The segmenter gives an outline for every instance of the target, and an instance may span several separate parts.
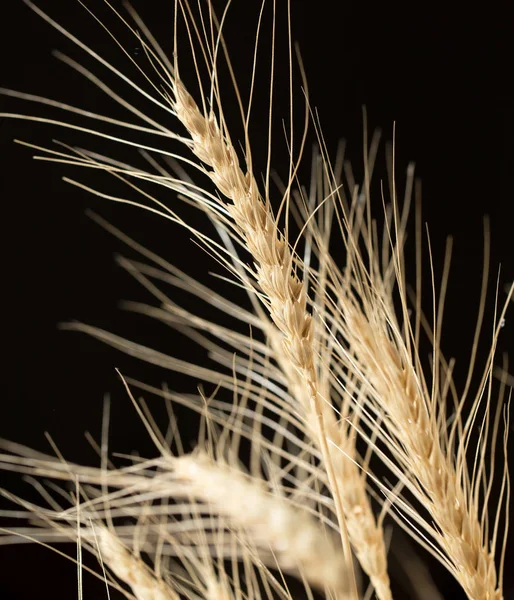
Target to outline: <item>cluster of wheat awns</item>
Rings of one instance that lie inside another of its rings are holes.
[[[140,84],[129,78],[27,1],[28,5],[153,108],[167,117],[158,122],[119,95],[100,78],[65,56],[59,56],[132,114],[134,121],[122,121],[44,98],[3,89],[4,93],[120,128],[119,136],[63,121],[10,113],[2,116],[47,122],[105,138],[107,142],[131,146],[130,131],[166,142],[160,145],[137,146],[148,167],[144,168],[77,148],[39,149],[45,159],[105,171],[126,186],[126,196],[113,197],[89,186],[85,189],[114,201],[138,205],[187,228],[248,294],[248,309],[238,306],[96,218],[148,260],[149,264],[121,259],[122,265],[156,297],[160,306],[133,304],[128,307],[182,330],[209,352],[213,367],[190,364],[86,325],[73,326],[146,361],[215,385],[220,396],[185,396],[123,378],[131,399],[133,388],[162,397],[170,410],[169,431],[161,433],[142,402],[133,401],[159,451],[159,457],[116,469],[107,457],[107,438],[101,439],[101,468],[81,467],[3,441],[2,467],[36,476],[75,481],[76,487],[66,508],[38,483],[47,505],[41,508],[3,493],[23,506],[37,527],[4,533],[4,543],[21,534],[44,542],[71,539],[100,558],[100,575],[128,597],[147,600],[171,598],[287,598],[292,595],[283,574],[297,578],[310,598],[313,592],[340,599],[363,597],[362,571],[379,600],[392,599],[384,525],[386,514],[449,569],[471,600],[500,600],[506,543],[508,482],[506,466],[496,479],[492,506],[494,455],[497,444],[505,454],[503,386],[492,411],[492,368],[499,325],[495,326],[494,345],[474,395],[469,381],[460,395],[452,382],[452,362],[446,361],[439,347],[444,292],[430,319],[421,310],[421,276],[409,303],[403,252],[414,174],[409,168],[402,202],[391,176],[382,236],[371,216],[371,179],[379,142],[365,140],[364,183],[358,186],[342,157],[330,162],[319,129],[310,189],[297,184],[297,171],[304,149],[311,107],[305,105],[305,130],[299,139],[294,138],[292,109],[287,141],[291,159],[287,178],[272,185],[271,144],[263,184],[253,167],[249,133],[256,64],[248,101],[241,99],[221,33],[225,15],[215,16],[209,0],[196,4],[175,0],[175,51],[171,62],[133,9],[128,7],[129,19],[113,14],[138,39],[150,71],[144,71],[128,52],[125,57],[139,72]],[[233,330],[178,306],[158,283],[180,288],[240,322]],[[222,65],[233,78],[244,134],[240,151],[226,124],[218,75]],[[193,453],[184,453],[172,408],[175,402],[201,415],[198,447]],[[207,214],[217,238],[197,229],[171,207],[177,197]],[[330,255],[331,233],[339,234],[347,252],[343,266]],[[422,335],[431,340],[433,350],[428,373],[418,352]],[[176,37],[182,34],[191,41],[192,60],[180,57]],[[195,94],[187,90],[179,68],[198,74]],[[373,474],[372,463],[379,461],[388,472],[387,479]],[[290,218],[300,226],[299,239],[290,239]],[[164,148],[170,140],[181,146],[176,153]],[[241,441],[250,452],[242,461]],[[421,236],[416,251],[421,264]],[[480,440],[472,441],[479,423]],[[273,80],[268,98],[273,107]],[[167,129],[173,118],[177,131]]]

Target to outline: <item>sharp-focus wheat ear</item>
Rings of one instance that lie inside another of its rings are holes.
[[[270,207],[261,197],[252,173],[242,171],[229,137],[221,131],[214,115],[204,116],[181,82],[176,80],[174,84],[175,101],[174,106],[175,112],[190,134],[193,141],[192,150],[201,160],[212,168],[210,175],[222,194],[233,202],[227,207],[242,235],[249,250],[256,261],[256,279],[274,323],[284,336],[281,343],[284,358],[301,377],[305,386],[295,386],[307,415],[307,420],[314,424],[312,431],[323,455],[333,495],[339,505],[339,521],[343,531],[347,530],[362,567],[370,577],[375,588],[383,599],[390,597],[385,547],[382,531],[377,526],[369,505],[363,483],[364,479],[353,459],[353,451],[346,457],[330,448],[326,438],[339,441],[342,435],[328,399],[322,397],[319,387],[312,337],[312,318],[307,309],[307,292],[304,284],[294,272],[295,263],[287,242],[279,231]]]
[[[348,456],[340,455],[329,448],[326,438],[339,440],[344,436],[339,428],[328,398],[323,398],[320,392],[313,345],[312,317],[307,310],[307,291],[305,285],[295,271],[296,262],[289,248],[288,241],[279,230],[268,200],[263,201],[249,163],[243,171],[229,135],[218,123],[214,111],[204,115],[176,74],[172,84],[174,96],[173,107],[178,118],[191,136],[193,153],[205,164],[212,168],[209,175],[221,193],[232,202],[227,208],[239,230],[249,251],[256,262],[256,280],[274,323],[283,334],[282,347],[284,357],[301,376],[306,390],[297,385],[300,403],[305,398],[304,407],[307,411],[307,420],[313,424],[312,430],[317,444],[321,449],[335,501],[342,532],[347,532],[361,564],[382,600],[390,597],[385,547],[381,528],[377,526],[364,490],[364,479],[353,461],[354,453],[347,443]],[[213,68],[212,80],[216,83],[216,72]]]
[[[440,432],[437,426],[437,417],[426,396],[421,392],[410,366],[405,364],[388,338],[377,332],[376,325],[373,330],[359,318],[355,318],[351,325],[359,339],[360,347],[357,351],[363,363],[370,366],[366,373],[367,380],[374,386],[374,395],[381,408],[386,410],[391,420],[391,434],[395,439],[395,451],[397,460],[401,457],[402,463],[408,466],[408,473],[419,482],[419,495],[423,500],[423,505],[430,513],[440,532],[434,532],[448,564],[472,599],[502,597],[497,587],[497,580],[494,558],[488,539],[484,539],[485,523],[479,519],[479,511],[473,491],[473,482],[469,481],[461,463],[456,467],[451,455],[446,455],[440,445]]]
[[[407,180],[406,197],[402,214],[398,214],[395,182],[391,183],[392,207],[382,244],[371,228],[369,189],[365,186],[362,193],[364,202],[359,202],[361,191],[349,205],[339,197],[340,222],[347,251],[347,263],[344,272],[332,262],[328,253],[324,253],[328,283],[320,286],[320,274],[311,274],[316,286],[328,292],[316,305],[334,342],[337,364],[333,366],[336,386],[344,390],[353,379],[362,396],[353,396],[362,409],[358,414],[360,421],[353,424],[367,440],[370,448],[378,441],[376,452],[399,480],[405,495],[378,485],[404,515],[409,529],[457,578],[470,598],[502,598],[501,575],[505,553],[505,540],[498,537],[497,532],[506,504],[508,474],[505,468],[498,481],[500,488],[499,504],[493,507],[494,527],[488,525],[488,502],[492,488],[493,462],[488,473],[486,462],[486,447],[494,458],[502,412],[505,406],[501,390],[497,410],[492,410],[490,380],[495,346],[510,296],[497,320],[491,352],[475,400],[465,409],[469,382],[460,398],[456,394],[449,367],[442,356],[440,345],[442,314],[435,315],[433,330],[429,327],[416,299],[416,323],[411,331],[404,276],[403,246],[409,197],[413,181],[411,172]],[[431,388],[427,383],[418,353],[420,322],[426,328],[434,347]],[[482,410],[479,442],[471,472],[467,468],[466,455],[471,458],[471,430]],[[314,222],[310,226],[320,256],[328,244]],[[446,426],[448,389],[452,390],[455,417],[451,426]],[[437,310],[441,313],[448,274],[448,264],[444,270],[441,297]],[[428,509],[433,522],[422,519],[418,507]],[[497,546],[499,550],[500,577],[496,576],[495,557]],[[406,498],[412,493],[419,504],[415,510]],[[338,178],[334,177],[331,189],[338,198]],[[395,307],[398,296],[401,301],[400,320]],[[477,338],[482,316],[484,300],[482,296]],[[330,441],[344,453],[343,445]],[[365,425],[372,433],[365,433],[360,424]],[[488,268],[484,273],[483,295]],[[378,248],[383,245],[380,259]]]

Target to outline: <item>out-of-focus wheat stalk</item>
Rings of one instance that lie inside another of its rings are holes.
[[[331,163],[318,130],[320,148],[314,155],[310,194],[297,185],[297,170],[305,146],[305,131],[296,156],[292,124],[286,136],[292,162],[285,183],[276,181],[281,204],[275,213],[272,206],[271,141],[263,186],[253,168],[249,121],[256,75],[255,56],[248,108],[243,105],[221,32],[222,27],[209,0],[194,6],[185,0],[176,0],[175,53],[171,62],[131,6],[127,8],[134,27],[112,10],[143,48],[150,70],[146,72],[126,53],[145,81],[138,85],[28,1],[29,6],[138,95],[171,115],[185,131],[181,134],[154,120],[70,58],[59,56],[137,118],[138,124],[117,120],[32,95],[5,90],[1,93],[59,108],[67,112],[183,145],[178,154],[152,145],[137,146],[149,166],[147,170],[79,148],[37,149],[46,160],[104,171],[126,186],[128,197],[112,196],[73,180],[67,181],[108,199],[144,208],[188,229],[246,291],[254,312],[233,304],[96,217],[100,223],[150,261],[150,265],[120,258],[121,265],[155,296],[161,307],[133,303],[126,306],[185,332],[208,352],[219,368],[189,363],[88,325],[69,325],[149,362],[211,383],[233,393],[233,402],[198,396],[185,396],[128,379],[128,384],[197,411],[209,433],[202,436],[195,454],[171,456],[169,438],[160,434],[145,409],[136,405],[161,455],[156,459],[117,469],[71,466],[5,442],[0,467],[36,476],[78,481],[86,498],[73,509],[60,509],[46,492],[41,492],[53,510],[24,505],[40,519],[39,540],[77,536],[139,599],[289,597],[289,592],[271,571],[289,572],[303,581],[307,596],[313,587],[336,599],[359,597],[358,575],[352,564],[352,550],[380,600],[392,599],[382,523],[387,512],[452,572],[471,600],[501,600],[506,541],[500,535],[509,485],[506,465],[500,479],[500,496],[491,526],[488,508],[493,481],[487,450],[494,454],[500,435],[506,375],[496,410],[492,408],[492,379],[494,352],[505,308],[496,324],[493,345],[475,399],[468,403],[471,374],[460,396],[440,347],[442,305],[435,307],[432,325],[422,311],[419,284],[411,319],[403,255],[407,220],[413,189],[413,170],[409,170],[403,204],[399,201],[394,173],[382,239],[371,214],[371,181],[377,150],[376,138],[365,150],[364,185],[358,186],[339,158]],[[229,329],[177,305],[161,284],[179,287],[244,324],[250,334]],[[219,73],[223,57],[239,104],[244,141],[239,152],[227,124]],[[215,240],[146,188],[147,183],[173,194],[207,214],[218,236]],[[191,46],[198,93],[190,93],[179,73],[185,63],[177,50],[181,27]],[[135,142],[71,123],[2,112],[1,116],[41,121],[96,135],[121,145],[135,146]],[[346,252],[345,265],[338,264],[330,254],[332,230],[339,229]],[[434,347],[430,374],[426,371],[418,349],[422,329]],[[146,554],[154,556],[154,567],[147,566],[126,543],[134,534]],[[395,482],[384,482],[372,472],[372,457],[382,460]],[[241,438],[251,444],[250,468],[246,473],[238,461]],[[290,234],[289,218],[297,219],[305,248],[302,256]],[[480,439],[471,471],[469,465],[472,428],[480,420]],[[159,562],[170,555],[178,560],[163,579]],[[370,495],[383,507],[379,517],[373,515]],[[129,517],[134,523],[124,529],[116,520]],[[362,456],[355,445],[359,437],[367,449]],[[270,93],[270,131],[273,111],[273,81]],[[191,178],[183,166],[192,168],[200,179]],[[453,423],[446,422],[451,407]]]

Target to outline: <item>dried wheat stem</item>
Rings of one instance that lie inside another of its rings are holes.
[[[367,374],[382,408],[391,418],[403,461],[419,483],[423,504],[430,514],[439,532],[436,536],[443,550],[453,566],[454,573],[471,600],[498,600],[503,597],[498,585],[493,553],[483,535],[484,528],[479,519],[477,504],[462,478],[458,476],[453,460],[442,448],[437,423],[430,398],[426,398],[421,389],[414,370],[408,360],[402,359],[401,351],[380,327],[373,327],[362,315],[353,310],[349,320],[349,328],[355,337],[355,348],[360,361],[365,365]]]
[[[178,481],[184,484],[184,493],[206,503],[212,511],[226,518],[229,524],[250,534],[249,539],[259,548],[272,552],[279,568],[289,572],[300,572],[309,584],[332,590],[338,598],[349,597],[351,572],[340,547],[334,543],[334,539],[320,527],[318,523],[306,513],[295,508],[284,498],[271,493],[266,488],[263,481],[248,476],[240,470],[218,460],[214,460],[201,452],[172,459],[174,474]]]
[[[119,579],[129,586],[137,600],[179,600],[179,595],[168,585],[147,567],[144,562],[129,551],[122,543],[115,534],[105,527],[102,526],[95,531],[98,548],[99,557]]]
[[[271,319],[283,334],[282,349],[286,357],[300,374],[308,392],[308,415],[315,423],[315,440],[323,454],[328,475],[334,495],[344,546],[346,529],[362,567],[369,576],[381,600],[389,600],[391,596],[386,567],[387,561],[382,529],[377,525],[364,490],[364,482],[353,462],[331,450],[327,444],[328,427],[334,432],[335,419],[329,406],[319,393],[312,340],[313,334],[312,319],[307,310],[307,293],[303,283],[293,271],[294,261],[287,242],[279,231],[271,209],[260,196],[252,171],[244,173],[239,164],[239,159],[227,134],[221,130],[213,112],[206,118],[178,78],[174,82],[174,109],[178,118],[188,131],[192,139],[192,151],[204,163],[212,168],[209,175],[222,194],[232,201],[227,207],[256,263],[256,280],[267,299]]]

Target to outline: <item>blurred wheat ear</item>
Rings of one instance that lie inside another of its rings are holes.
[[[123,15],[105,2],[114,24],[108,28],[84,5],[93,26],[120,46],[124,65],[112,65],[28,0],[27,5],[96,63],[97,74],[58,52],[57,56],[130,114],[123,120],[25,93],[2,89],[2,94],[64,111],[63,120],[28,114],[0,113],[2,117],[41,122],[99,138],[113,151],[107,155],[62,143],[47,149],[27,143],[42,159],[113,178],[115,189],[66,176],[63,180],[107,200],[137,207],[186,228],[248,300],[245,306],[202,283],[95,215],[95,220],[126,244],[139,260],[120,257],[118,263],[154,297],[154,305],[128,301],[124,307],[183,333],[209,353],[205,363],[195,364],[88,324],[65,324],[170,372],[190,375],[194,392],[186,395],[119,375],[156,448],[156,459],[133,458],[117,467],[109,454],[107,413],[102,440],[93,442],[102,461],[99,468],[68,463],[55,448],[56,458],[4,441],[0,468],[28,475],[45,504],[39,506],[3,490],[2,495],[22,508],[3,515],[28,522],[27,526],[4,528],[0,544],[22,539],[44,543],[75,541],[79,566],[83,549],[99,558],[99,576],[127,597],[141,600],[291,598],[291,581],[302,596],[353,600],[364,598],[393,599],[384,522],[404,529],[420,547],[447,568],[470,600],[501,600],[507,542],[509,486],[507,453],[509,374],[494,379],[495,351],[514,285],[494,321],[492,346],[476,385],[476,350],[482,326],[488,272],[484,268],[482,297],[468,377],[461,391],[453,380],[453,365],[441,348],[442,317],[450,257],[444,265],[440,292],[432,282],[433,311],[425,313],[420,273],[412,292],[407,282],[405,247],[411,205],[416,202],[414,168],[408,167],[405,184],[397,185],[393,152],[389,158],[389,185],[375,187],[373,177],[379,152],[379,135],[364,136],[363,184],[358,184],[341,151],[331,160],[307,92],[289,106],[284,136],[290,163],[284,176],[273,171],[276,40],[283,30],[289,55],[288,94],[308,88],[299,53],[296,85],[289,3],[283,15],[274,3],[263,3],[256,25],[256,50],[265,42],[262,21],[267,14],[272,25],[268,131],[265,157],[252,152],[252,108],[259,79],[257,52],[251,57],[250,89],[239,89],[222,32],[227,12],[216,14],[210,1],[175,0],[174,52],[169,58],[134,9],[127,4]],[[198,441],[195,451],[186,453],[174,407],[186,407],[199,416]],[[169,414],[167,424],[160,426],[135,390],[162,398]],[[312,155],[309,186],[298,181],[311,126],[319,143]],[[424,589],[417,590],[419,599],[436,598],[436,586],[414,560],[409,568],[423,574]],[[175,301],[177,288],[208,309],[207,316]],[[415,255],[421,269],[423,240],[420,211],[416,211]],[[127,36],[143,50],[141,62],[125,50],[120,40]],[[202,213],[206,221],[184,218],[178,200]],[[74,483],[71,493],[41,478]],[[234,95],[237,110],[228,114],[223,98]],[[503,453],[504,467],[495,474],[496,453]],[[375,218],[376,193],[386,209]],[[431,346],[430,362],[421,353],[423,344]],[[344,251],[344,260],[333,255],[334,244]],[[133,163],[128,162],[124,149],[134,150]]]

